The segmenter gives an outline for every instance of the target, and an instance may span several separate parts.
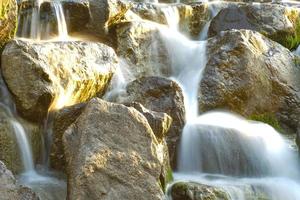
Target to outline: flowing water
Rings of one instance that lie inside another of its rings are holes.
[[[32,5],[29,5],[29,9],[25,6],[21,6],[18,18],[19,24],[17,35],[20,38],[24,38],[33,40],[37,41],[54,39],[56,40],[64,41],[68,40],[68,34],[66,22],[61,2],[58,0],[49,1],[41,0],[35,0]],[[51,11],[41,10],[42,6],[49,3],[51,7]],[[51,25],[54,17],[57,26]],[[22,3],[26,4],[27,1],[21,1],[21,5]]]

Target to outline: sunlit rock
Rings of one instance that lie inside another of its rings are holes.
[[[68,186],[68,199],[75,199],[163,199],[163,192],[158,180],[160,175],[163,156],[161,149],[161,145],[157,141],[153,132],[145,117],[134,108],[129,108],[123,105],[106,102],[97,98],[91,100],[87,105],[77,120],[68,128],[63,137],[63,140],[67,162]]]
[[[6,46],[2,56],[2,70],[5,81],[15,100],[17,108],[21,115],[33,121],[42,121],[46,116],[49,109],[53,110],[85,101],[97,95],[101,96],[104,92],[113,74],[118,63],[114,50],[100,43],[80,42],[72,42],[36,43],[27,41],[15,40]]]
[[[17,19],[17,7],[16,0],[2,0],[0,3],[0,48],[2,48],[4,44],[14,37],[15,31],[16,31]]]
[[[275,41],[280,43],[288,48],[296,48],[300,41],[294,41],[299,33],[299,9],[294,7],[288,7],[276,4],[236,4],[223,9],[219,13],[212,21],[209,28],[209,37],[214,36],[222,31],[234,29],[247,29],[257,31]]]
[[[11,171],[8,170],[5,165],[1,160],[0,163],[0,192],[1,196],[0,199],[3,200],[21,199],[32,200],[39,200],[39,198],[31,189],[27,187],[21,186],[16,182],[15,178],[11,172]]]
[[[170,74],[170,65],[166,49],[161,38],[157,25],[152,23],[137,21],[131,22],[126,22],[118,24],[114,27],[114,31],[116,36],[115,43],[116,52],[118,56],[124,59],[127,63],[130,71],[134,77],[139,77],[153,75],[166,75]]]
[[[287,49],[256,32],[245,30],[234,30],[220,33],[217,37],[211,38],[208,42],[207,64],[203,74],[203,78],[200,85],[199,96],[199,105],[202,112],[214,109],[227,109],[243,115],[249,117],[262,114],[270,117],[274,116],[287,131],[295,132],[299,122],[300,116],[300,98],[299,94],[300,78],[299,58],[295,56]]]
[[[168,134],[167,132],[166,139],[169,150],[171,165],[174,169],[176,165],[177,147],[180,137],[185,121],[185,113],[183,95],[181,89],[176,82],[165,78],[157,77],[145,77],[136,80],[132,82],[127,85],[127,97],[123,100],[126,102],[131,102],[135,101],[140,103],[148,109],[158,112],[162,112],[166,113],[172,117],[173,121]]]

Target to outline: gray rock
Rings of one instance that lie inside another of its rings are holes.
[[[132,82],[127,85],[127,97],[123,100],[126,102],[131,102],[135,101],[140,103],[148,109],[158,112],[163,112],[168,114],[173,120],[169,133],[167,133],[166,140],[169,150],[171,164],[172,168],[176,168],[177,147],[185,121],[185,116],[184,101],[182,91],[178,84],[173,81],[166,78],[158,77],[143,77]]]
[[[6,167],[3,162],[0,161],[0,195],[1,193],[0,199],[3,200],[10,200],[14,199],[27,200],[39,200],[39,197],[29,188],[22,186],[18,185],[12,173]]]
[[[113,50],[109,47],[99,43],[83,42],[61,42],[33,43],[29,41],[14,40],[6,45],[5,49],[2,55],[2,70],[5,81],[16,103],[17,108],[21,115],[30,120],[35,121],[40,121],[45,118],[49,109],[58,109],[62,107],[86,101],[94,96],[103,94],[118,64],[117,58]]]
[[[298,78],[300,75],[299,58],[295,56],[287,49],[256,32],[248,30],[233,30],[221,33],[208,41],[208,54],[207,63],[200,86],[199,95],[199,107],[202,112],[214,109],[226,109],[240,114],[249,118],[254,115],[264,115],[271,119],[273,115],[287,131],[295,132],[299,123],[300,115],[300,87],[300,79]]]
[[[297,46],[291,46],[292,44],[288,41],[287,37],[292,37],[296,34],[296,26],[298,26],[299,20],[299,9],[292,7],[287,7],[282,5],[274,4],[238,4],[236,5],[232,5],[228,7],[221,10],[218,14],[212,21],[209,28],[209,35],[210,37],[214,36],[222,31],[234,29],[245,29],[257,31],[275,41],[280,43],[288,48],[294,48]]]
[[[163,199],[163,193],[158,181],[160,176],[163,159],[163,152],[152,131],[145,117],[133,108],[129,108],[123,105],[106,102],[96,98],[90,101],[78,119],[68,128],[63,137],[63,140],[67,162],[68,184],[68,199]]]

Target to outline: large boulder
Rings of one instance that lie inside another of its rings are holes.
[[[22,186],[21,186],[17,183],[15,178],[11,172],[6,167],[4,163],[0,161],[0,193],[1,195],[0,199],[3,200],[21,199],[32,200],[39,200],[39,197],[29,188]]]
[[[143,77],[132,82],[127,85],[127,96],[121,101],[128,102],[139,102],[148,109],[158,112],[163,112],[168,114],[173,120],[169,133],[167,133],[166,138],[169,150],[171,165],[174,169],[176,166],[177,148],[181,134],[185,121],[185,114],[183,94],[181,89],[176,82],[166,78],[158,77]]]
[[[118,64],[117,58],[113,50],[109,47],[99,43],[83,42],[59,42],[35,43],[28,41],[14,40],[5,46],[6,47],[2,55],[2,70],[5,81],[16,103],[17,108],[21,115],[32,121],[40,121],[45,118],[49,109],[57,109],[61,107],[83,102],[97,95],[102,95],[105,91],[110,80]]]
[[[159,75],[159,74],[168,75],[170,74],[170,65],[166,49],[161,38],[158,27],[156,24],[140,21],[134,21],[128,22],[120,23],[111,28],[111,34],[116,36],[114,45],[118,56],[125,60],[132,75],[137,78],[142,76]]]
[[[17,5],[16,0],[2,0],[0,3],[0,49],[2,48],[4,44],[14,37],[15,31],[16,31],[17,19]]]
[[[299,124],[300,114],[300,78],[299,58],[291,53],[289,50],[258,33],[248,30],[233,30],[220,33],[215,37],[208,40],[207,53],[207,63],[200,86],[199,93],[199,109],[203,112],[214,109],[228,109],[244,116],[250,118],[254,115],[262,115],[266,118],[278,120],[285,130],[295,132]]]
[[[257,31],[264,35],[285,46],[292,49],[297,47],[300,41],[293,42],[299,38],[299,25],[300,21],[299,16],[299,9],[294,7],[287,7],[282,5],[274,4],[234,4],[230,6],[221,10],[215,18],[211,22],[208,33],[210,37],[214,36],[222,31],[234,29],[247,29]]]
[[[77,120],[68,128],[63,137],[63,140],[67,162],[68,186],[68,199],[163,199],[163,192],[159,183],[159,179],[163,158],[162,148],[156,139],[154,134],[145,117],[134,108],[129,108],[123,105],[106,102],[97,98],[91,100],[87,105]]]

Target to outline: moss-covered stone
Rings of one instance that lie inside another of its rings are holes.
[[[249,116],[248,118],[251,120],[259,121],[267,124],[271,126],[278,131],[282,133],[284,133],[284,131],[276,117],[275,114],[271,113],[264,113],[262,114],[254,114]]]
[[[6,42],[13,38],[15,34],[17,25],[17,8],[16,1],[14,0],[2,0],[0,3],[0,52]]]

